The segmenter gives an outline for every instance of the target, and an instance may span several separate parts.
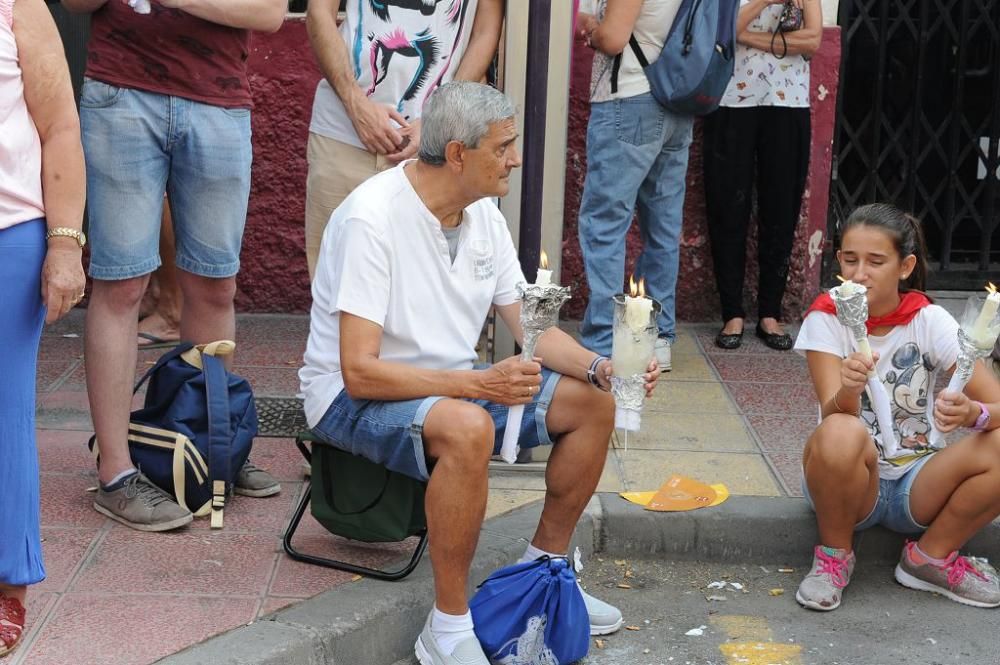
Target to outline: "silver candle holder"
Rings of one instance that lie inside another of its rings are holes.
[[[521,298],[521,306],[520,321],[523,333],[521,360],[528,363],[533,360],[536,346],[541,334],[557,324],[560,309],[570,297],[571,288],[554,285],[540,285],[521,283],[516,288]],[[500,453],[502,459],[512,465],[516,460],[519,448],[518,439],[524,408],[523,404],[510,407]]]

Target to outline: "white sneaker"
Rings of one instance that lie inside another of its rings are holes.
[[[431,630],[432,609],[426,621],[423,629],[415,644],[415,654],[421,665],[491,665],[484,653],[477,638],[473,636],[459,643],[451,655],[445,655],[441,650]]]
[[[616,632],[622,627],[624,621],[621,611],[615,607],[590,595],[580,587],[588,614],[590,625],[590,632],[591,636],[606,635]]]
[[[671,371],[672,367],[671,350],[672,342],[664,337],[658,337],[655,343],[654,350],[656,359],[661,373]]]

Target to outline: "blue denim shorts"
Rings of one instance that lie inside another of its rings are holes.
[[[879,525],[900,534],[911,535],[923,533],[928,527],[917,522],[912,515],[910,508],[910,497],[912,486],[922,466],[930,459],[932,455],[926,455],[913,463],[903,476],[895,479],[880,479],[878,494],[875,505],[869,515],[855,526],[855,531],[861,531]],[[803,470],[802,487],[804,496],[811,508],[815,508],[807,487]]]
[[[389,469],[420,480],[429,480],[429,475],[422,437],[423,424],[430,409],[444,397],[436,396],[404,401],[353,400],[344,389],[335,399],[313,432],[325,440],[349,453],[364,457]],[[531,403],[525,405],[519,437],[521,449],[553,444],[545,422],[548,409],[561,375],[543,367],[541,389]],[[495,426],[494,454],[498,454],[502,443],[509,407],[484,400],[471,399],[467,401],[480,405],[490,414]]]
[[[181,98],[110,85],[86,78],[81,92],[80,116],[87,171],[87,189],[91,254],[89,274],[97,280],[122,280],[146,274],[160,266],[159,233],[165,191],[168,195],[176,240],[176,267],[200,276],[216,278],[229,277],[237,273],[248,202],[252,156],[250,114],[249,109],[228,109]]]

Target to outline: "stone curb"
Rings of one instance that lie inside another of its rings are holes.
[[[342,586],[159,660],[156,665],[382,665],[411,661],[413,645],[433,601],[433,584],[428,556],[412,574],[400,582],[386,582],[368,579]],[[599,494],[592,500],[576,528],[573,547],[580,548],[586,557],[596,551],[625,556],[798,566],[808,564],[816,538],[815,517],[803,498],[735,496],[713,509],[674,513],[650,512],[613,494]],[[538,501],[488,521],[483,528],[470,574],[470,590],[498,567],[512,563],[521,554],[542,510]],[[860,560],[884,562],[897,561],[903,538],[878,527],[859,535],[855,545]],[[978,534],[968,545],[972,553],[1000,552],[1000,527],[995,524]]]

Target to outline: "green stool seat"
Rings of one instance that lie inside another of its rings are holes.
[[[427,545],[427,529],[423,503],[427,483],[390,471],[382,466],[346,452],[324,441],[308,430],[296,437],[296,444],[311,467],[311,481],[300,502],[284,535],[283,546],[289,556],[296,560],[386,580],[398,580],[410,574],[418,563]],[[420,538],[409,561],[402,569],[394,572],[362,566],[339,560],[301,552],[295,549],[291,541],[309,504],[313,517],[331,533],[349,539],[370,543],[402,541],[415,535]]]

